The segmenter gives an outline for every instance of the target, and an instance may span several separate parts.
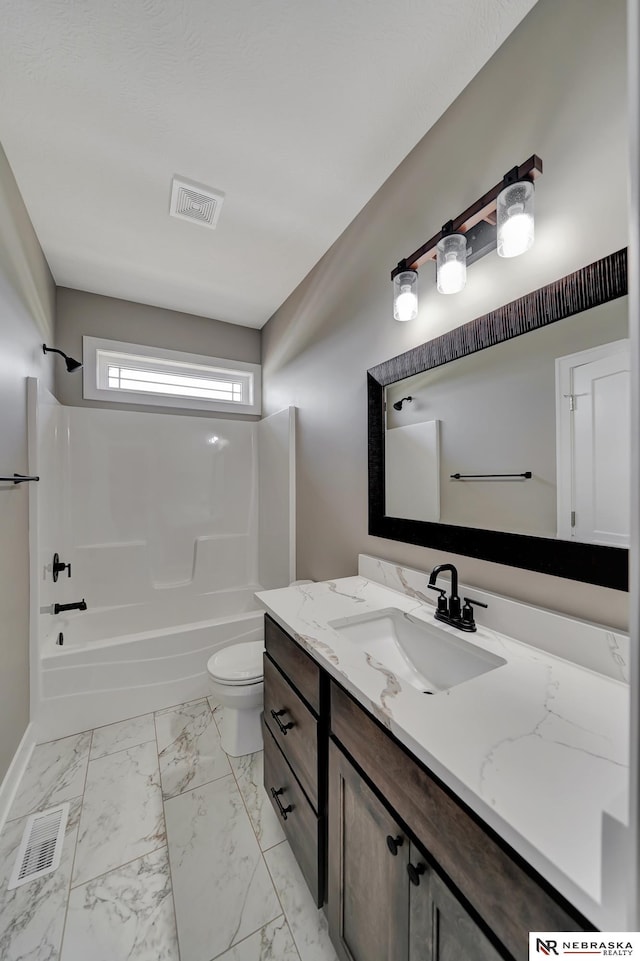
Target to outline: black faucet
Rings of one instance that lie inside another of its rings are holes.
[[[83,599],[82,601],[65,604],[54,604],[53,609],[54,616],[62,612],[75,610],[82,611],[87,611],[87,606],[86,601]]]
[[[487,604],[464,596],[464,605],[461,609],[461,601],[458,595],[458,573],[456,567],[452,564],[437,565],[431,572],[428,587],[439,592],[435,617],[437,619],[465,631],[472,632],[477,631],[472,605],[487,608]],[[451,593],[447,600],[446,590],[437,587],[435,583],[439,574],[444,571],[449,571],[451,575]]]

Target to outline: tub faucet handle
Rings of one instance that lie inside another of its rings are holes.
[[[70,562],[65,564],[63,561],[60,561],[59,554],[55,552],[53,558],[52,570],[53,574],[53,581],[57,582],[60,573],[64,572],[66,568],[69,579],[71,576],[71,566]]]

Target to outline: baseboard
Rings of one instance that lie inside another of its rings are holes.
[[[27,765],[37,741],[37,727],[32,721],[26,729],[0,787],[0,833],[3,828]]]

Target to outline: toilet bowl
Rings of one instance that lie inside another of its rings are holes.
[[[221,738],[222,747],[227,754],[236,757],[261,751],[263,747],[261,721],[260,716],[263,708],[264,682],[263,664],[264,640],[234,644],[221,649],[208,659],[207,668],[212,695],[223,707]],[[290,587],[312,584],[312,580],[297,580],[290,583]]]
[[[263,664],[264,640],[259,640],[225,647],[210,657],[207,664],[212,696],[223,706],[223,718],[221,738],[222,746],[227,754],[237,757],[262,750],[263,745],[260,716],[263,705]]]

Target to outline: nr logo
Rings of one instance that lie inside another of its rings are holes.
[[[558,957],[557,941],[553,940],[545,940],[538,938],[536,940],[536,951],[546,956],[554,955]]]

